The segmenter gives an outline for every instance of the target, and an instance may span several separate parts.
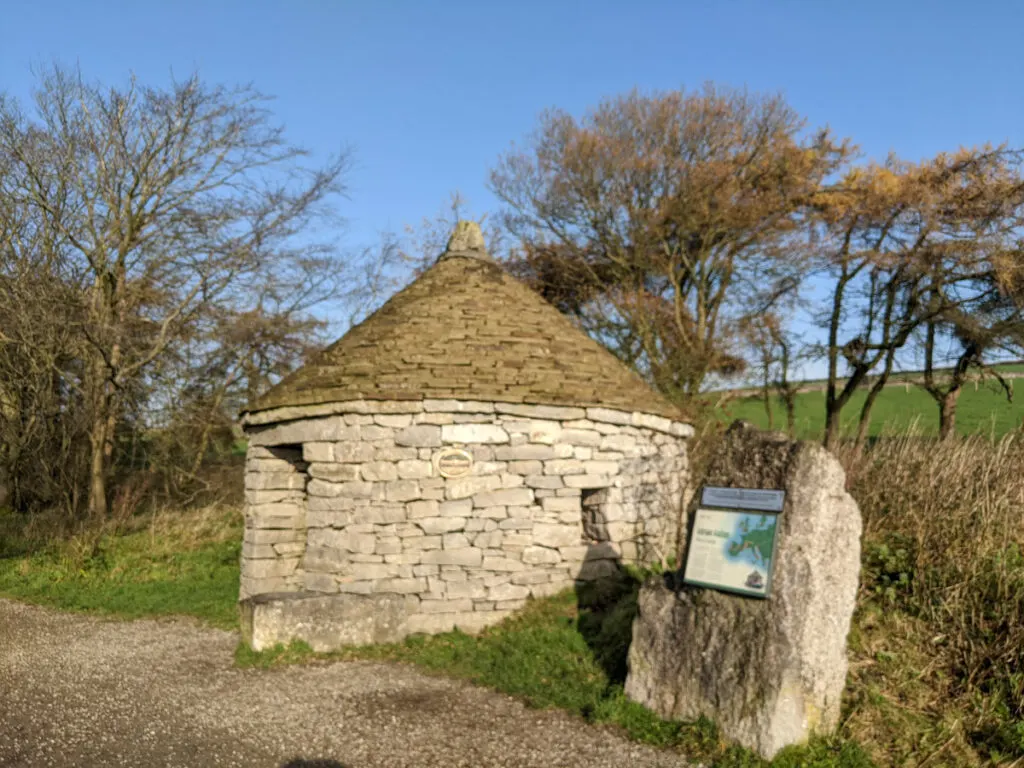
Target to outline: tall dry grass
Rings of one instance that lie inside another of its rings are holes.
[[[882,438],[863,450],[843,444],[836,452],[847,470],[848,488],[860,505],[865,523],[861,599],[880,601],[928,623],[934,655],[948,663],[952,695],[985,700],[1013,721],[1024,717],[1024,439],[1014,434],[997,441],[974,437],[940,441],[911,433]]]

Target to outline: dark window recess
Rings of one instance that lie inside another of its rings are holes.
[[[603,509],[608,497],[608,489],[583,489],[581,502],[582,508],[582,522],[584,538],[591,541],[602,542],[608,541],[608,534]]]

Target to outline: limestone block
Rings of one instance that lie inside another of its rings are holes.
[[[334,444],[333,452],[335,461],[346,463],[358,463],[373,460],[375,455],[375,449],[372,444],[361,442],[342,442]]]
[[[429,412],[468,413],[494,413],[495,409],[494,403],[479,401],[469,401],[445,399],[424,399],[422,402],[424,411]]]
[[[504,531],[509,530],[531,530],[534,524],[532,520],[527,518],[510,518],[499,521],[499,528]]]
[[[363,464],[360,469],[362,479],[368,481],[387,481],[396,480],[398,477],[397,469],[394,463],[382,461],[376,461]]]
[[[526,570],[527,566],[521,561],[514,559],[513,553],[509,552],[501,555],[494,555],[482,558],[482,566],[485,571],[498,572],[517,572]]]
[[[245,571],[247,577],[256,579],[277,578],[290,576],[296,572],[299,562],[299,558],[276,558],[270,559],[246,560]]]
[[[592,458],[593,450],[591,447],[580,447],[578,446],[574,448],[572,458],[583,460],[588,460]]]
[[[373,592],[378,593],[413,594],[427,590],[427,583],[425,578],[385,578],[375,582]]]
[[[286,596],[266,595],[249,598],[241,602],[241,628],[244,641],[255,650],[262,650],[297,639],[307,642],[313,650],[320,652],[335,650],[343,646],[398,642],[409,633],[407,609],[404,598],[399,595],[376,595],[369,598],[351,594],[323,596],[312,592]]]
[[[568,443],[577,446],[597,446],[601,445],[603,437],[599,432],[591,430],[573,429],[564,429],[561,434],[560,442]]]
[[[347,425],[368,425],[373,423],[373,416],[369,414],[359,413],[346,413],[344,416],[344,420]]]
[[[543,564],[554,564],[562,561],[562,556],[556,550],[541,546],[527,546],[522,553],[522,562],[528,564],[536,565]]]
[[[637,443],[637,438],[631,435],[625,434],[612,434],[604,436],[599,446],[601,451],[614,451],[626,454],[632,453],[636,449]]]
[[[428,535],[436,535],[463,530],[466,523],[466,519],[457,517],[430,517],[426,518],[420,518],[416,520],[417,525]]]
[[[785,745],[806,741],[813,733],[828,733],[837,725],[847,669],[846,643],[858,585],[861,525],[859,509],[845,490],[845,476],[839,463],[818,444],[794,441],[734,425],[708,465],[707,484],[760,488],[783,488],[787,492],[785,508],[778,520],[771,598],[758,600],[678,584],[675,580],[652,580],[641,589],[629,657],[626,694],[666,718],[692,720],[704,714],[717,722],[724,735],[770,758]]]
[[[669,419],[655,415],[638,412],[632,412],[630,422],[632,426],[645,428],[665,433],[669,433],[671,429],[672,421]]]
[[[542,509],[546,512],[573,512],[578,516],[581,512],[581,500],[579,495],[565,497],[548,497],[541,499],[541,503]]]
[[[401,447],[386,445],[374,445],[373,461],[390,461],[395,462],[399,461],[416,459],[418,454],[418,449],[413,447]]]
[[[404,522],[406,519],[406,510],[404,505],[398,504],[386,504],[376,503],[368,507],[362,508],[356,515],[361,522],[380,524],[390,524]]]
[[[555,457],[555,451],[552,446],[540,444],[521,444],[523,445],[505,446],[495,449],[495,459],[502,461],[545,461]]]
[[[563,481],[567,487],[594,489],[610,486],[614,482],[614,478],[607,475],[576,474],[564,476]]]
[[[429,478],[433,472],[433,464],[429,461],[414,459],[399,460],[396,465],[397,476],[402,479],[414,479]]]
[[[526,476],[541,475],[543,471],[543,465],[541,461],[512,461],[507,464],[507,469],[509,473]]]
[[[359,466],[351,464],[327,463],[314,462],[310,464],[307,470],[309,476],[315,479],[324,480],[335,483],[342,482],[354,481],[359,479]],[[319,444],[322,445],[332,445],[330,444]]]
[[[503,540],[503,533],[498,529],[493,531],[482,531],[476,534],[472,541],[473,545],[479,548],[501,548]]]
[[[479,443],[492,444],[509,443],[509,436],[505,429],[495,424],[474,424],[454,424],[441,426],[441,439],[443,443],[466,444]]]
[[[584,463],[578,459],[572,458],[554,459],[545,463],[544,468],[544,474],[549,475],[561,475],[582,474],[584,471]]]
[[[277,553],[272,545],[268,544],[258,544],[243,541],[241,556],[246,559],[272,559],[277,557]]]
[[[307,462],[331,462],[334,460],[333,455],[333,442],[307,442],[302,445],[303,459]]]
[[[482,550],[474,547],[452,550],[431,550],[424,552],[422,562],[428,564],[474,566],[479,566],[482,561]]]
[[[479,599],[486,598],[488,591],[483,579],[470,579],[463,582],[449,582],[447,585],[447,595],[450,600],[468,599]]]
[[[576,407],[564,407],[544,405],[538,405],[503,403],[496,403],[495,408],[498,413],[505,413],[535,419],[553,420],[560,421],[583,418],[587,415],[585,409]]]
[[[373,424],[390,428],[404,428],[410,426],[413,418],[411,414],[377,414],[373,416]]]
[[[494,475],[483,475],[449,479],[445,487],[445,495],[448,500],[455,500],[470,497],[478,493],[494,490],[501,487],[501,477]]]
[[[594,407],[586,409],[586,418],[592,421],[602,422],[610,424],[621,425],[627,425],[631,423],[631,413],[605,408]]]
[[[373,491],[373,484],[369,482],[356,481],[350,482],[334,483],[316,479],[310,481],[307,487],[307,493],[311,496],[358,498],[370,498]]]
[[[497,601],[518,600],[524,599],[530,595],[530,591],[528,587],[509,583],[494,586],[488,589],[487,598],[493,600]]]
[[[385,498],[389,501],[408,501],[420,498],[420,487],[417,481],[413,480],[395,480],[384,484],[385,494]]]
[[[245,529],[243,533],[243,542],[247,543],[268,545],[282,543],[303,541],[305,538],[301,531],[290,529]]]
[[[561,476],[555,475],[532,475],[526,477],[524,484],[528,487],[536,489],[555,489],[562,488],[564,484]]]
[[[375,554],[385,555],[396,554],[400,554],[402,551],[401,539],[397,537],[378,537],[376,541]]]
[[[561,440],[567,441],[562,435],[562,425],[556,421],[530,421],[528,430],[526,432],[529,443],[551,445]]]
[[[270,426],[252,427],[247,428],[246,432],[250,445],[259,446],[290,444],[304,444],[310,442],[353,440],[359,440],[359,428],[346,425],[342,416],[336,415],[325,417],[284,422]]]
[[[581,537],[580,525],[561,525],[541,523],[537,523],[532,526],[534,542],[539,545],[551,548],[555,548],[579,544]]]
[[[444,513],[440,511],[444,505],[435,500],[419,500],[409,502],[405,505],[409,520],[416,520],[428,517],[435,517]]]
[[[293,470],[289,472],[247,472],[245,476],[245,488],[249,490],[284,490],[301,489],[305,487],[306,479],[304,475]]]
[[[541,570],[537,571],[526,571],[512,574],[511,584],[531,586],[537,584],[547,584],[550,580],[550,573],[546,570]]]
[[[261,473],[272,473],[276,472],[291,473],[298,471],[306,465],[303,463],[297,464],[283,459],[275,458],[248,458],[245,464],[245,468],[247,472]]]
[[[397,431],[395,435],[395,443],[399,446],[408,446],[420,448],[441,447],[441,426],[419,424],[411,426]]]
[[[464,533],[458,532],[446,533],[442,535],[442,545],[444,550],[450,550],[466,548],[470,546],[470,541]],[[450,520],[452,518],[446,518]]]
[[[298,489],[258,490],[252,489],[248,489],[244,491],[245,501],[249,504],[257,504],[272,503],[284,501],[290,501],[301,502],[304,495],[304,489]]]
[[[472,500],[474,508],[501,506],[520,506],[533,504],[534,494],[533,489],[525,488],[510,488],[498,490],[481,492],[473,495]]]
[[[338,592],[338,583],[336,579],[333,575],[326,573],[306,572],[303,576],[303,585],[305,590],[314,592],[325,593],[334,593]]]
[[[455,500],[446,501],[434,506],[435,514],[444,517],[466,517],[470,515],[473,508],[473,503],[471,498],[464,498]]]
[[[673,422],[670,426],[670,434],[683,438],[690,438],[694,436],[695,432],[694,427],[688,424],[679,422]]]
[[[403,538],[403,552],[414,551],[422,551],[440,549],[442,545],[442,540],[440,535],[428,535],[415,538]]]

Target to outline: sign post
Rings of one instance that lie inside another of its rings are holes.
[[[784,505],[785,491],[707,486],[702,490],[701,502],[694,517],[683,575],[683,583],[759,598],[770,597],[772,582],[772,566],[775,558],[777,521]]]

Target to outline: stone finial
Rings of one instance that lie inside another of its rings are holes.
[[[488,254],[481,228],[476,221],[458,221],[447,245],[445,252],[441,255],[440,259],[456,256],[475,258],[487,261],[493,261],[492,257]]]

